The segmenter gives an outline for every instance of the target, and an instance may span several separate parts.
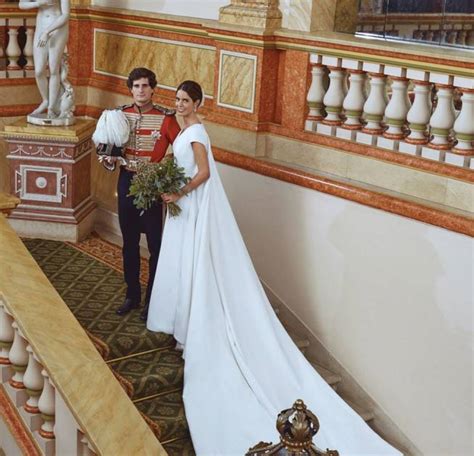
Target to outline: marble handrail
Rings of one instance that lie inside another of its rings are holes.
[[[11,210],[12,210],[20,203],[20,199],[15,196],[6,193],[0,192],[0,212],[8,214]]]
[[[84,454],[84,444],[100,455],[167,455],[164,450],[123,390],[75,318],[29,253],[4,216],[0,214],[0,348],[1,387],[7,391],[14,386],[18,387],[10,397],[19,411],[44,454],[52,454],[52,446],[63,448],[76,448],[76,452],[67,454]],[[42,419],[28,415],[37,411],[41,412]],[[15,371],[15,379],[11,381],[11,363]],[[52,425],[56,415],[58,419],[56,426]],[[29,396],[24,393],[26,386]],[[72,428],[66,423],[73,423]]]
[[[437,69],[403,62],[397,65],[387,64],[370,54],[364,59],[345,58],[319,53],[310,55],[312,82],[307,95],[309,110],[305,128],[307,130],[393,151],[417,156],[469,169],[474,150],[474,78],[458,74],[455,68],[441,72]]]

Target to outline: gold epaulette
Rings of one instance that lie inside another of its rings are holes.
[[[129,108],[133,107],[134,105],[132,102],[131,104],[127,104],[119,106],[114,109],[118,110],[122,110],[122,111]]]
[[[169,116],[174,115],[176,114],[176,110],[167,108],[159,105],[158,104],[154,104],[153,107],[161,112],[165,115]]]

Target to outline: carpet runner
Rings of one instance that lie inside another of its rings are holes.
[[[123,317],[116,315],[114,310],[124,302],[126,288],[123,282],[121,248],[100,239],[96,234],[77,244],[37,239],[23,239],[24,243],[47,277],[83,327],[90,335],[94,344],[111,368],[129,396],[157,436],[170,456],[190,456],[195,454],[186,421],[182,399],[184,365],[180,353],[174,349],[175,343],[173,337],[162,333],[150,333],[139,318],[140,309],[136,309]],[[142,259],[142,283],[146,283],[148,270],[147,260]]]

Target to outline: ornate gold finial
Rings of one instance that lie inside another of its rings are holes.
[[[277,429],[280,434],[280,443],[276,444],[261,442],[249,449],[245,456],[283,455],[287,456],[291,455],[334,456],[339,456],[338,450],[330,450],[322,451],[313,444],[312,440],[314,436],[318,432],[320,427],[318,418],[309,410],[301,399],[298,399],[291,409],[283,410],[278,416],[276,424]]]

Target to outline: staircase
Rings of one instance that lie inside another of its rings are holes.
[[[338,385],[342,381],[342,377],[340,375],[317,363],[312,361],[305,353],[310,344],[309,340],[299,336],[290,330],[287,329],[289,335],[303,354],[307,357],[314,368],[325,381],[337,392]],[[374,414],[369,410],[364,409],[363,407],[343,397],[343,398],[351,407],[354,410],[367,422],[371,421],[374,417]],[[282,323],[285,327],[285,321],[282,321],[278,308],[274,308]]]
[[[185,415],[182,398],[184,364],[179,351],[175,350],[175,340],[169,335],[148,332],[139,317],[139,309],[123,317],[117,316],[114,309],[123,301],[125,289],[121,273],[117,270],[122,261],[120,248],[97,238],[93,241],[100,244],[99,249],[85,255],[80,245],[69,245],[61,242],[42,240],[24,240],[30,252],[81,324],[91,336],[93,342],[155,434],[169,455],[192,456],[194,452]],[[318,363],[311,364],[336,392],[342,377]],[[303,354],[309,346],[309,341],[289,331],[290,335]],[[368,422],[375,416],[355,403],[346,402]],[[248,442],[250,447],[257,442]],[[281,313],[275,308],[276,315]],[[108,264],[103,263],[105,257]]]

